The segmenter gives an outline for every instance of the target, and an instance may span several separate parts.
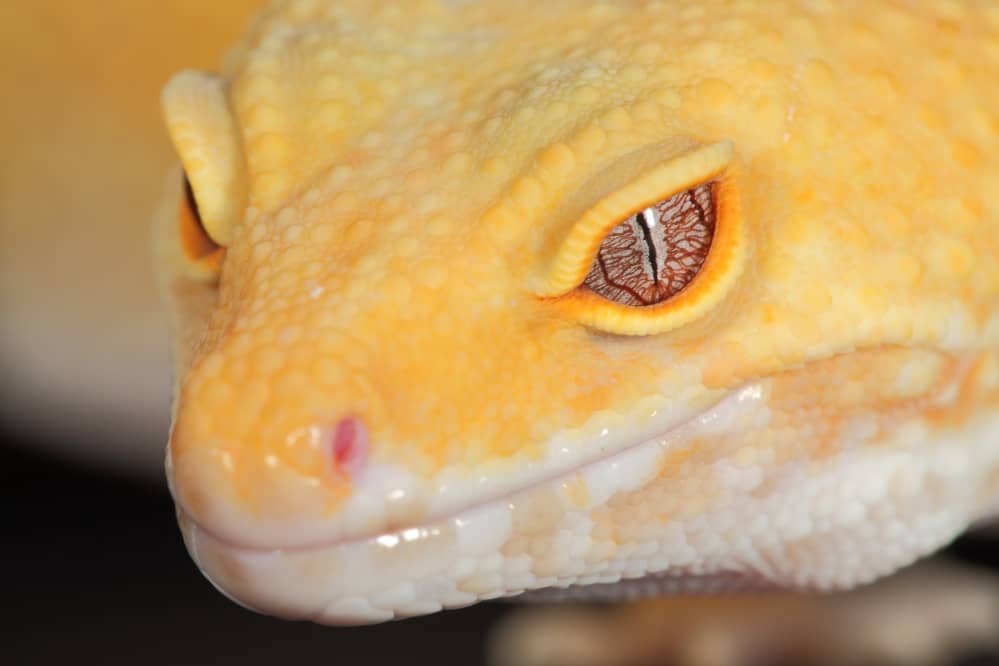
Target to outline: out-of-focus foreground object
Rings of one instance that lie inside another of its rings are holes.
[[[974,651],[999,648],[999,580],[983,571],[939,563],[923,563],[873,585],[847,593],[823,597],[782,593],[729,597],[673,597],[617,606],[606,610],[576,607],[528,609],[510,617],[494,634],[489,654],[495,666],[625,666],[637,664],[666,663],[682,666],[759,666],[773,664],[894,664],[916,666],[950,663]]]
[[[183,67],[214,67],[260,3],[256,0],[174,0],[142,4],[118,0],[75,4],[56,0],[10,0],[0,4],[0,80],[4,85],[0,126],[0,422],[57,446],[60,454],[153,476],[160,475],[168,418],[170,370],[166,327],[161,313],[150,256],[149,223],[166,172],[175,159],[162,127],[158,93],[171,73]]]

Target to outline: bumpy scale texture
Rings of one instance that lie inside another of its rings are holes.
[[[208,577],[242,603],[267,612],[333,623],[380,621],[552,586],[616,594],[728,585],[847,587],[885,574],[940,546],[999,505],[999,88],[999,5],[989,0],[908,3],[810,0],[396,2],[298,0],[276,3],[256,20],[217,78],[183,73],[164,94],[168,125],[210,232],[226,249],[211,266],[186,259],[176,230],[186,202],[180,180],[162,208],[158,246],[164,284],[176,321],[177,390],[167,468],[187,545]],[[644,336],[621,330],[612,316],[580,321],[577,294],[605,233],[645,208],[715,178],[724,185],[716,235],[699,289],[711,296],[688,322]],[[615,218],[598,202],[664,165],[675,187],[638,193]],[[584,213],[600,222],[582,251],[562,245]],[[700,146],[724,145],[725,164],[707,174],[692,156]],[[549,289],[553,275],[579,275],[576,290]]]

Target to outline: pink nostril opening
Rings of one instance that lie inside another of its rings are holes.
[[[343,419],[337,424],[333,436],[332,451],[336,468],[352,475],[360,471],[366,461],[368,452],[368,432],[362,421],[357,417],[351,416]]]

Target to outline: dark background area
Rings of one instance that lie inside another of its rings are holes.
[[[2,663],[29,664],[99,663],[104,664],[220,664],[329,663],[470,665],[484,663],[485,640],[493,624],[516,605],[499,601],[404,621],[366,627],[335,628],[276,620],[247,611],[224,598],[202,577],[184,549],[165,483],[143,482],[96,468],[79,467],[37,452],[49,449],[7,430],[0,451],[0,479],[5,571],[3,635]],[[945,552],[945,556],[999,570],[999,544],[994,536],[976,535],[963,537]],[[959,662],[962,666],[999,664],[999,655],[973,655]]]
[[[470,666],[484,662],[484,642],[491,625],[514,605],[507,603],[485,603],[466,609],[368,627],[336,628],[276,620],[247,611],[226,599],[205,580],[185,551],[174,516],[173,503],[165,487],[114,476],[106,471],[76,467],[36,453],[36,443],[7,431],[0,449],[0,519],[3,527],[4,571],[1,664],[240,664],[422,664]]]

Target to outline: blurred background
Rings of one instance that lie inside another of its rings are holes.
[[[257,0],[171,0],[162,2],[33,0],[4,0],[0,5],[0,261],[0,507],[5,577],[0,663],[206,664],[331,663],[401,663],[418,646],[434,664],[479,664],[486,630],[507,605],[486,605],[464,612],[378,627],[340,630],[274,620],[245,611],[224,598],[201,576],[183,548],[162,473],[171,382],[166,327],[160,311],[151,262],[149,220],[175,159],[162,127],[158,93],[171,74],[183,68],[213,69],[261,3]]]
[[[122,0],[71,3],[63,0],[3,0],[0,13],[0,261],[0,501],[6,578],[0,662],[42,664],[97,660],[105,664],[260,664],[321,659],[331,663],[482,664],[487,633],[515,605],[498,603],[375,627],[334,629],[262,618],[227,601],[202,578],[183,548],[162,474],[170,385],[166,330],[159,308],[149,249],[149,220],[174,159],[161,125],[157,95],[172,72],[188,67],[212,69],[260,3],[256,0],[168,0],[144,3]],[[998,570],[994,539],[973,535],[949,550],[949,558]],[[961,663],[999,663],[994,654],[963,655]]]

